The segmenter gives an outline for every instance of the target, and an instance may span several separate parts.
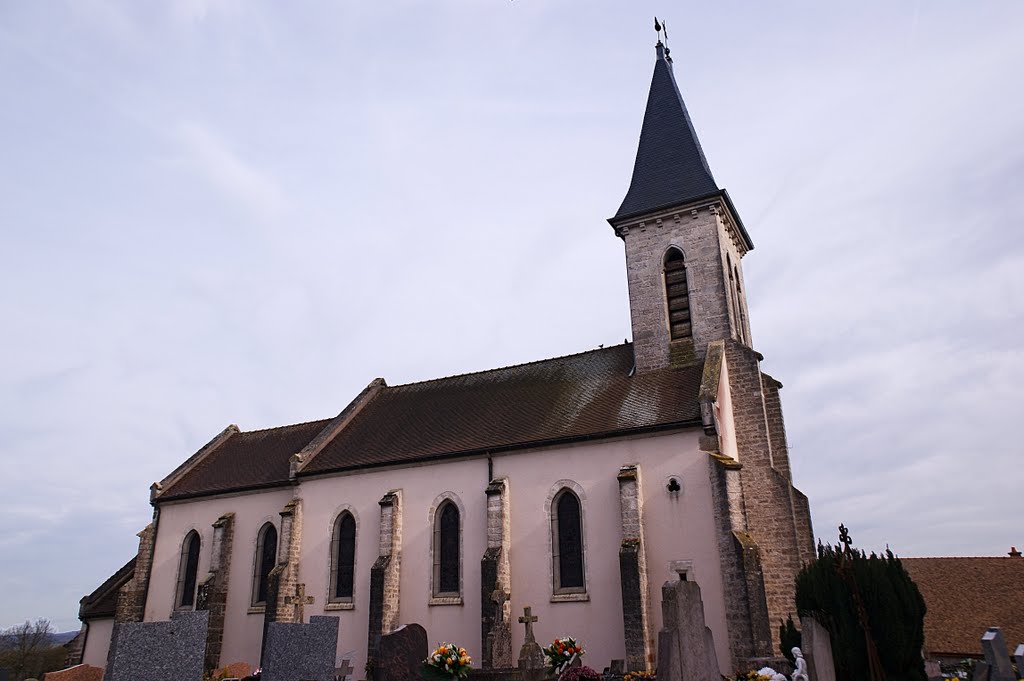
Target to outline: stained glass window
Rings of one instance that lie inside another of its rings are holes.
[[[456,506],[449,501],[444,504],[440,510],[435,526],[435,590],[437,594],[458,594],[460,590],[460,559],[459,554],[460,532],[460,523],[459,512]]]
[[[557,562],[557,587],[561,589],[584,588],[583,549],[580,502],[574,493],[566,489],[561,492],[556,502]]]
[[[353,516],[345,511],[338,519],[335,531],[335,580],[334,597],[339,600],[352,598],[354,585],[354,569],[356,526]]]
[[[200,547],[201,542],[198,533],[193,530],[187,536],[183,543],[182,560],[180,566],[181,576],[179,580],[179,600],[178,607],[183,608],[190,608],[194,606]]]
[[[277,546],[277,534],[276,529],[271,523],[266,523],[261,529],[258,544],[256,582],[254,604],[266,604],[268,593],[269,574],[276,565]]]

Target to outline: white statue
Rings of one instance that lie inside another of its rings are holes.
[[[809,681],[807,670],[807,664],[799,647],[794,647],[791,651],[794,657],[796,667],[792,675],[792,681]]]

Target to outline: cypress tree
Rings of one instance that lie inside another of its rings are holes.
[[[869,628],[888,681],[925,681],[924,662],[921,653],[924,640],[923,623],[926,608],[922,596],[896,556],[888,549],[883,557],[854,549],[850,552],[851,570],[865,607]],[[837,681],[861,681],[870,677],[865,639],[849,587],[840,577],[836,570],[843,549],[819,543],[817,559],[803,568],[796,579],[796,599],[799,616],[813,616],[830,632]]]

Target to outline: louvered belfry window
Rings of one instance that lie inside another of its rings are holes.
[[[441,596],[458,595],[460,591],[460,522],[459,511],[455,504],[449,501],[442,506],[435,521],[434,554],[434,573],[435,595]]]
[[[340,601],[349,601],[353,598],[354,581],[356,523],[351,513],[344,512],[338,517],[334,535],[334,544],[332,553],[334,558],[334,579],[333,600]]]
[[[670,248],[664,259],[664,270],[671,341],[692,338],[690,311],[687,279],[683,253],[675,248]]]
[[[555,587],[559,590],[581,591],[585,588],[583,556],[583,544],[580,500],[569,489],[564,489],[555,501],[554,538],[554,547],[558,553],[555,557]]]

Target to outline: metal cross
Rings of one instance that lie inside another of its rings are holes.
[[[532,615],[532,609],[529,605],[524,608],[524,615],[518,618],[519,623],[525,624],[525,642],[528,643],[536,642],[535,639],[532,628],[532,624],[538,621],[538,617]]]
[[[304,605],[312,605],[314,602],[314,597],[305,595],[305,585],[300,583],[295,586],[295,596],[285,596],[285,603],[289,605],[293,605],[295,609],[297,623],[303,623],[304,619]]]

